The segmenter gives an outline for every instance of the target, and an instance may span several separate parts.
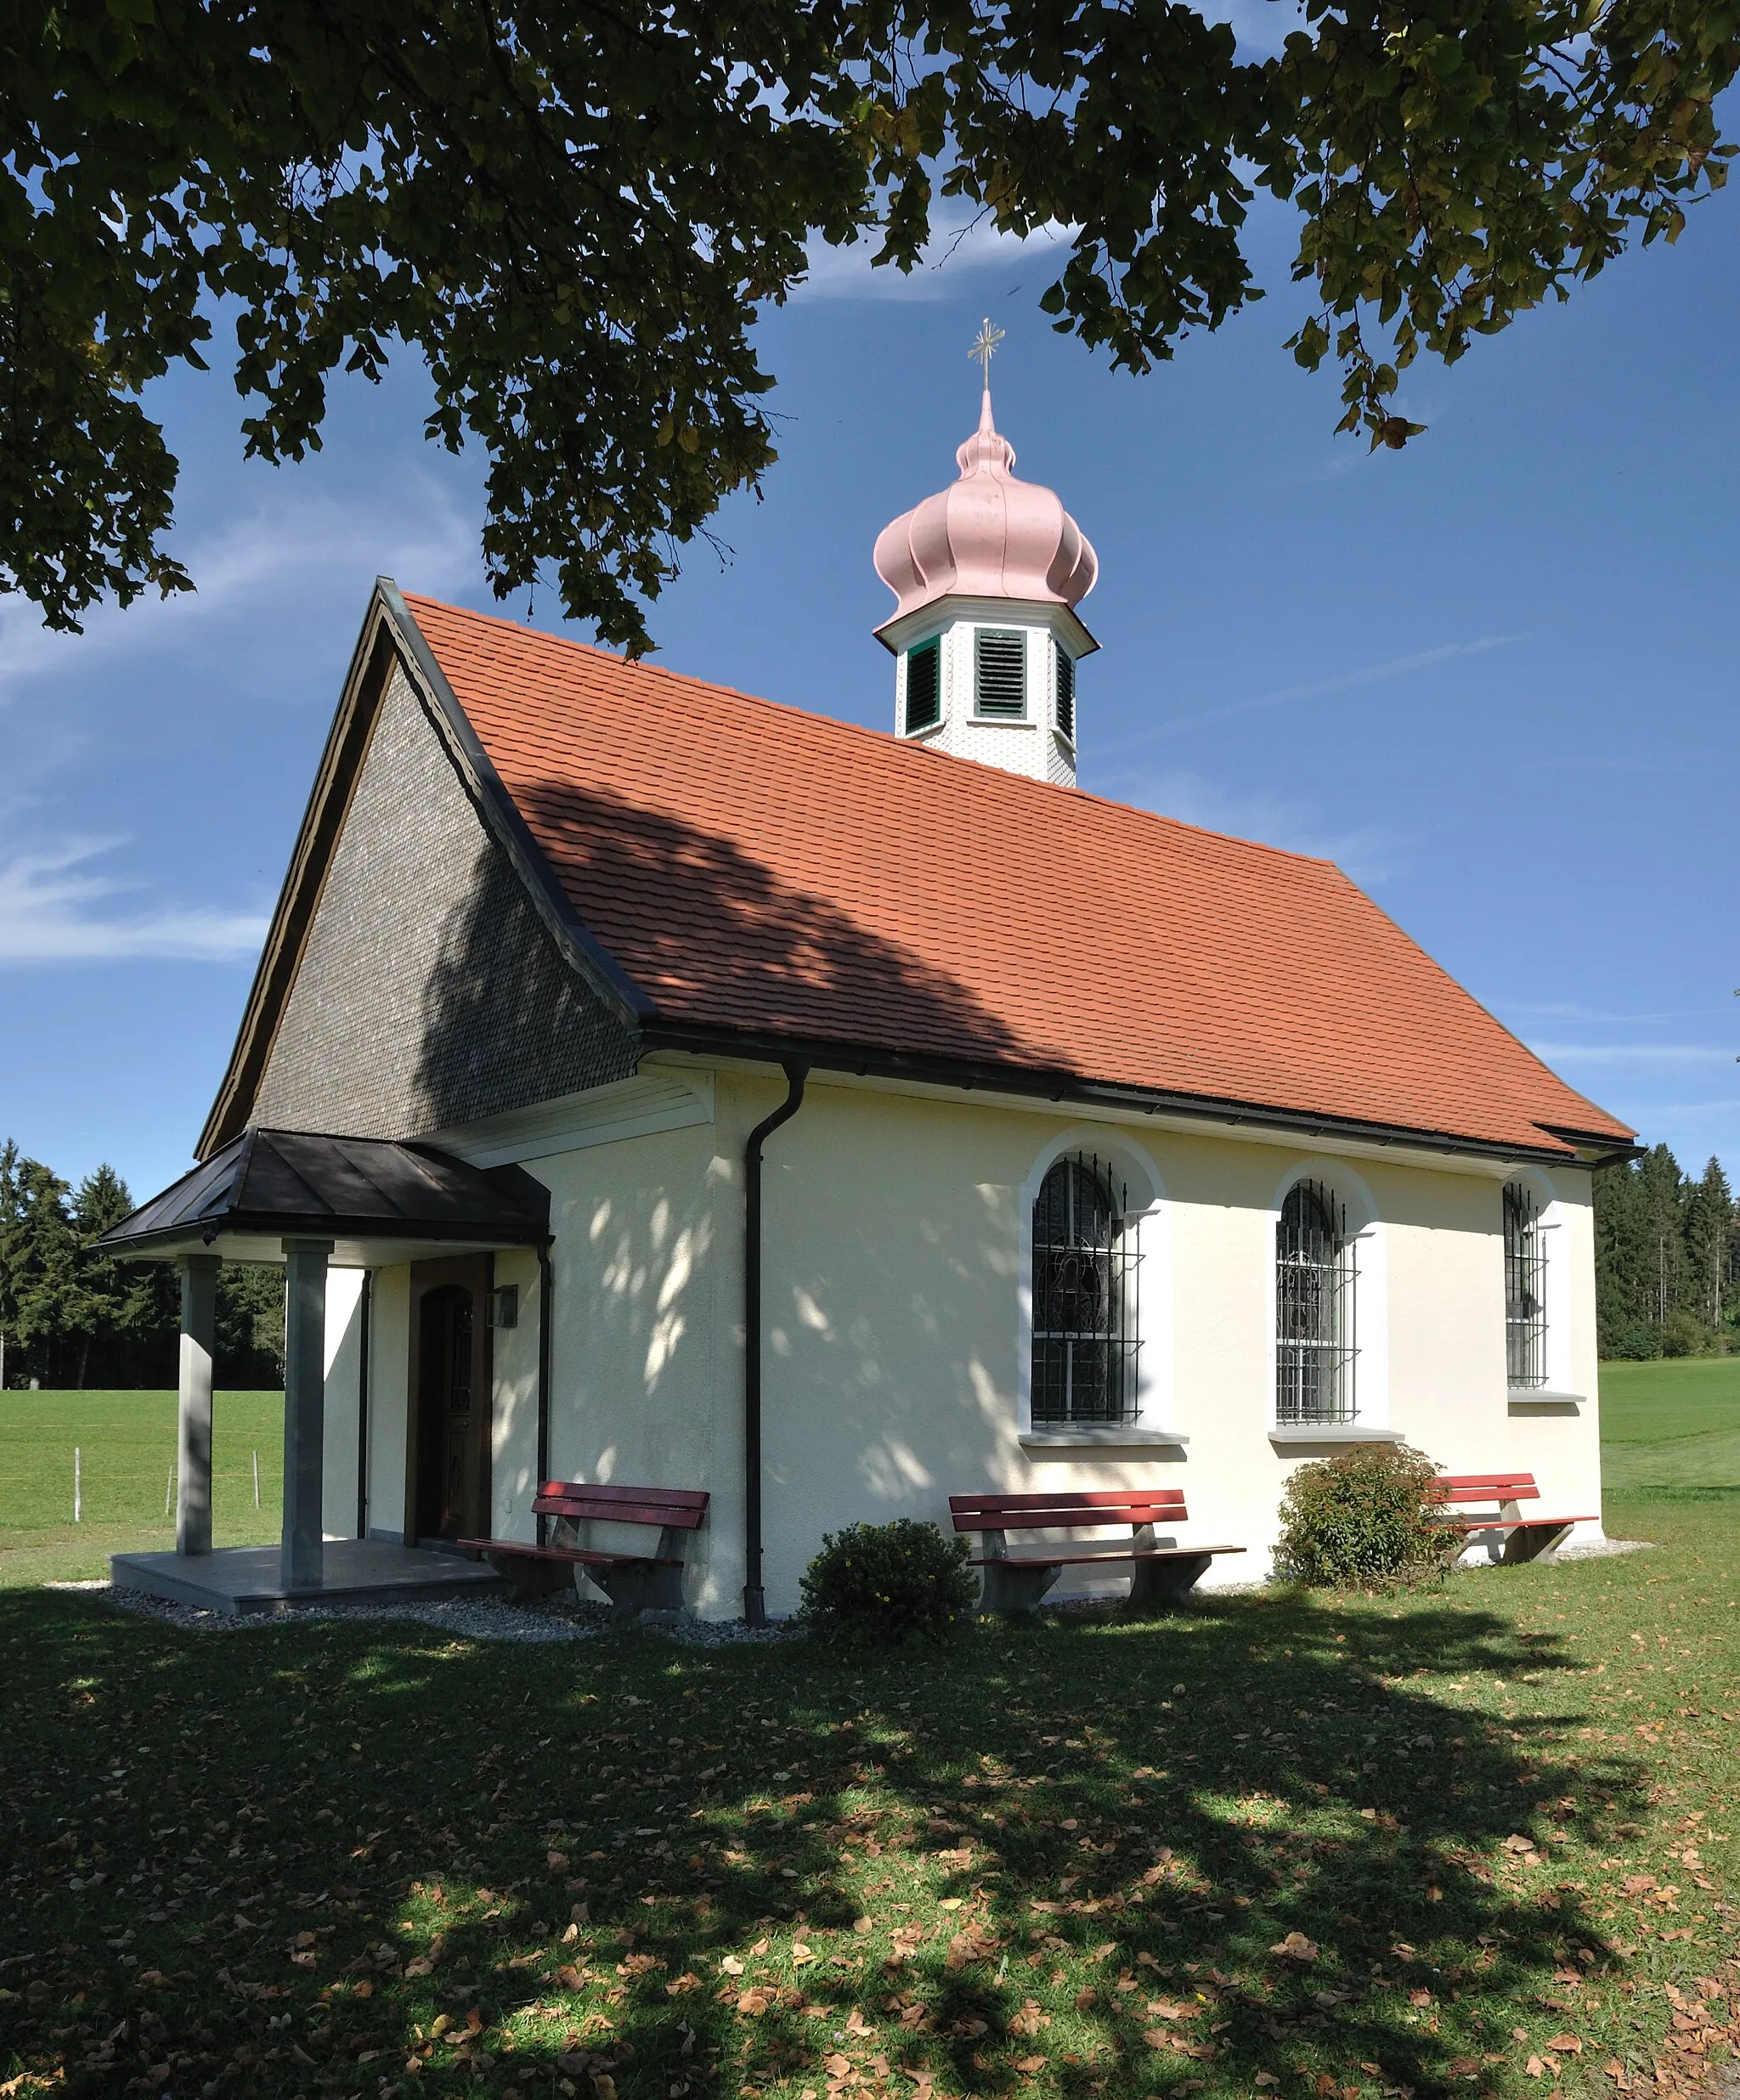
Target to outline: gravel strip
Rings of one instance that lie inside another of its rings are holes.
[[[590,1639],[610,1630],[610,1607],[564,1594],[525,1605],[489,1598],[384,1603],[315,1603],[291,1606],[274,1612],[224,1615],[130,1589],[116,1589],[105,1580],[49,1583],[51,1589],[88,1594],[116,1608],[194,1633],[231,1633],[319,1620],[343,1620],[368,1623],[404,1621],[424,1624],[457,1637],[537,1644]],[[785,1621],[754,1629],[741,1621],[717,1623],[684,1621],[673,1623],[647,1623],[643,1629],[686,1645],[714,1647],[744,1641],[776,1641],[800,1636],[801,1629]]]

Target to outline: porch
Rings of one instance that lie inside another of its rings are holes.
[[[324,1506],[328,1276],[330,1267],[365,1270],[547,1246],[547,1191],[516,1168],[483,1171],[432,1149],[380,1140],[251,1130],[105,1234],[102,1244],[119,1259],[174,1261],[181,1283],[176,1550],[111,1556],[112,1583],[227,1616],[270,1612],[299,1603],[381,1603],[498,1594],[506,1584],[492,1569],[414,1540],[328,1535]],[[218,1271],[224,1260],[280,1263],[286,1270],[283,1521],[280,1545],[213,1548],[212,1526],[212,1371]]]
[[[269,1545],[230,1547],[191,1556],[181,1551],[111,1555],[110,1578],[112,1584],[198,1607],[224,1616],[266,1615],[291,1606],[317,1603],[378,1604],[438,1600],[502,1594],[508,1585],[490,1569],[447,1553],[366,1538],[323,1541],[319,1579],[314,1585],[292,1588],[285,1580],[282,1549]]]

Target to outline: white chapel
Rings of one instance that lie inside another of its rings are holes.
[[[1093,737],[1085,601],[1099,561],[1057,494],[1019,479],[986,391],[953,479],[882,531],[873,562],[895,602],[876,635],[893,656],[892,732],[864,730],[376,583],[197,1166],[109,1236],[117,1252],[178,1265],[184,1329],[178,1551],[117,1561],[116,1580],[244,1612],[304,1596],[445,1593],[540,1573],[616,1600],[717,1619],[789,1614],[822,1536],[849,1524],[1091,1493],[1168,1498],[1163,1549],[1206,1585],[1263,1577],[1290,1470],[1362,1441],[1406,1441],[1455,1475],[1533,1478],[1562,1539],[1601,1537],[1591,1179],[1635,1135],[1543,1065],[1333,864],[1201,830],[1077,788],[1078,739]],[[289,1291],[283,1546],[212,1550],[212,1280],[223,1259],[283,1262]],[[1127,1589],[1129,1555],[1054,1569],[1054,1596]]]

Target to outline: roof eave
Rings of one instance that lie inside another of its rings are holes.
[[[636,1030],[658,1011],[654,1002],[584,925],[490,758],[427,639],[393,579],[377,579],[376,590],[420,686],[442,719],[481,817],[523,882],[564,957],[612,1007],[625,1026]]]
[[[1540,1145],[1284,1108],[1231,1098],[1089,1080],[1068,1071],[889,1050],[886,1047],[664,1020],[652,1024],[642,1032],[643,1047],[775,1063],[800,1058],[815,1069],[1080,1104],[1120,1108],[1150,1115],[1162,1112],[1224,1126],[1262,1127],[1306,1138],[1337,1138],[1383,1146],[1405,1146],[1503,1161],[1564,1166],[1607,1164],[1583,1160],[1568,1139],[1556,1140],[1544,1129]]]

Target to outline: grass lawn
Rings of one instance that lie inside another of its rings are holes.
[[[1284,2100],[1673,2092],[1727,2058],[1738,1992],[1740,1498],[1631,1493],[1611,1527],[1664,1541],[1649,1555],[1471,1574],[1408,1600],[1212,1596],[1170,1619],[977,1627],[952,1650],[852,1658],[797,1643],[701,1650],[641,1633],[542,1647],[457,1640],[415,1624],[324,1623],[189,1637],[63,1594],[0,1595],[8,1900],[0,1918],[0,2090],[78,2094],[585,2096],[585,2100],[919,2100],[966,2094],[1043,2100],[1277,2094]]]
[[[111,1552],[172,1549],[174,1514],[165,1515],[166,1492],[176,1458],[176,1396],[172,1392],[0,1391],[0,1589],[105,1575]],[[214,1397],[214,1539],[218,1546],[274,1540],[281,1525],[282,1397],[276,1392],[220,1392]],[[80,1452],[82,1521],[73,1522],[74,1448]],[[258,1451],[260,1509],[254,1510],[252,1456]]]
[[[1662,1362],[1610,1363],[1602,1369],[1602,1400],[1605,1484],[1608,1495],[1624,1502],[1636,1494],[1731,1494],[1740,1488],[1740,1357]]]

